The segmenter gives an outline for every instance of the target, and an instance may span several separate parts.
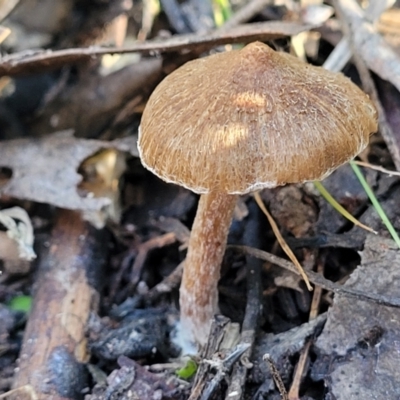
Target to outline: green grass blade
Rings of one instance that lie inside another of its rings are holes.
[[[232,14],[231,6],[229,0],[213,0],[214,18],[217,27],[218,27],[222,26],[225,22],[229,20]]]
[[[314,185],[329,204],[344,217],[350,221],[355,225],[359,227],[368,231],[376,234],[378,232],[376,232],[371,228],[361,223],[342,206],[338,203],[326,189],[322,184],[322,183],[318,181],[314,181]]]
[[[391,223],[388,218],[385,212],[382,208],[380,204],[366,180],[358,165],[351,161],[350,164],[353,170],[360,182],[368,196],[375,209],[388,230],[394,240],[400,249],[400,239],[396,231]]]

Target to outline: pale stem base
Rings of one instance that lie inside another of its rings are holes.
[[[180,291],[181,327],[188,339],[202,345],[206,344],[212,319],[217,312],[218,308],[218,283],[220,276],[220,268],[226,247],[227,237],[231,223],[233,213],[238,196],[218,193],[210,193],[201,196],[196,216],[192,228]]]

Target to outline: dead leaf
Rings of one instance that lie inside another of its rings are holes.
[[[268,197],[269,207],[272,214],[283,232],[289,232],[296,238],[305,236],[311,232],[317,218],[315,207],[311,205],[309,201],[307,202],[306,197],[300,188],[293,185],[289,185],[268,191],[264,191],[260,194],[264,197]]]
[[[15,51],[23,51],[35,48],[40,48],[49,47],[52,42],[53,35],[60,34],[66,27],[67,19],[68,15],[72,12],[74,4],[72,0],[62,0],[58,1],[48,0],[25,0],[14,7],[4,20],[3,25],[11,30],[11,34],[4,43],[6,48],[11,48]],[[15,1],[10,2],[15,4]]]
[[[400,362],[400,343],[398,333],[400,329],[400,310],[376,304],[348,298],[339,295],[335,297],[333,308],[329,309],[327,322],[316,344],[321,353],[320,358],[322,364],[327,365],[326,355],[330,356],[329,371],[325,377],[325,382],[330,388],[331,392],[337,400],[345,400],[356,398],[367,400],[372,399],[392,399],[400,397],[400,372],[398,366]],[[400,290],[400,252],[393,241],[372,235],[368,235],[362,255],[362,262],[344,286],[363,291],[372,291],[381,295],[396,296]]]
[[[326,319],[326,314],[322,314],[315,319],[309,322],[296,327],[288,331],[278,334],[269,333],[260,335],[256,343],[255,349],[251,361],[254,365],[250,378],[253,383],[263,383],[273,391],[274,387],[271,374],[267,364],[263,360],[264,355],[268,353],[277,365],[279,370],[284,373],[285,381],[290,380],[293,367],[290,361],[290,357],[301,351],[307,339],[313,335],[324,323]]]
[[[12,177],[0,190],[0,194],[18,198],[49,204],[59,207],[74,210],[98,210],[110,204],[110,199],[103,197],[95,198],[90,193],[83,197],[77,192],[77,186],[82,180],[81,175],[77,173],[77,169],[83,161],[101,149],[108,148],[115,148],[122,151],[129,151],[132,155],[137,155],[136,140],[134,136],[110,142],[95,140],[78,139],[73,136],[72,131],[65,131],[35,139],[19,139],[2,142],[0,149],[0,166],[12,169]]]
[[[34,236],[33,229],[29,216],[25,210],[20,207],[11,207],[13,208],[5,209],[0,211],[0,223],[6,227],[7,229],[6,235],[8,239],[12,240],[13,244],[8,242],[5,237],[0,236],[0,240],[2,240],[2,246],[8,245],[8,252],[0,252],[0,258],[11,260],[20,258],[29,261],[35,259],[36,255],[33,249]],[[18,250],[18,257],[16,258],[11,256],[15,251],[15,246]],[[0,232],[2,234],[5,232]]]
[[[85,396],[85,400],[122,399],[120,400],[139,399],[156,399],[173,398],[175,388],[171,379],[167,382],[166,378],[160,374],[157,375],[150,372],[145,368],[136,362],[122,355],[118,360],[119,368],[115,369],[107,378],[107,386],[99,384],[95,387],[91,394]]]
[[[126,169],[125,154],[115,149],[107,149],[99,152],[84,161],[81,166],[80,171],[84,176],[84,181],[79,187],[88,193],[92,193],[96,198],[103,197],[112,200],[108,208],[98,211],[88,210],[84,211],[83,216],[84,220],[89,221],[98,229],[103,228],[108,220],[118,223],[120,219],[122,210],[120,204],[120,189],[119,185],[120,179]]]
[[[16,7],[20,0],[0,0],[0,21],[1,21],[8,16],[15,7]]]
[[[400,91],[400,58],[385,40],[377,31],[376,26],[367,19],[364,12],[355,0],[335,0],[335,7],[340,10],[347,23],[354,47],[365,62],[368,68],[384,79],[390,82]],[[325,69],[337,70],[337,66],[333,66],[334,53],[341,58],[344,63],[340,62],[338,68],[341,69],[347,61],[351,51],[346,40],[342,40],[324,64]],[[385,10],[380,9],[378,16]]]

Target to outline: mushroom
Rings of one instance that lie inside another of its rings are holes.
[[[144,166],[165,181],[175,183],[201,195],[197,212],[192,228],[180,291],[181,327],[189,340],[202,346],[206,343],[212,318],[218,309],[218,281],[220,277],[220,267],[226,246],[227,237],[237,196],[265,188],[273,188],[279,185],[324,179],[335,169],[353,158],[367,146],[370,134],[377,130],[376,110],[367,95],[342,74],[329,72],[322,68],[309,65],[288,54],[275,51],[263,43],[254,42],[241,49],[212,55],[186,63],[166,77],[153,92],[143,112],[138,142],[139,153]]]

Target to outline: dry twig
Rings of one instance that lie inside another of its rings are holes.
[[[230,382],[225,396],[225,400],[239,400],[243,398],[247,374],[248,369],[253,366],[249,361],[253,348],[259,324],[259,319],[261,312],[261,299],[262,289],[261,276],[262,264],[261,260],[250,257],[246,257],[247,275],[247,298],[245,314],[242,326],[240,344],[247,345],[250,347],[242,354],[241,361],[234,365],[232,373],[230,377]],[[249,205],[249,215],[244,234],[244,242],[246,245],[259,246],[261,237],[259,224],[259,209],[254,202]]]
[[[129,47],[121,48],[101,48],[97,47],[81,48],[73,48],[56,51],[33,51],[18,53],[3,57],[0,61],[0,76],[7,75],[17,75],[38,72],[42,73],[48,70],[53,70],[63,66],[88,61],[93,58],[107,54],[122,54],[136,52],[146,55],[158,55],[164,53],[172,53],[185,50],[205,51],[215,46],[233,43],[247,43],[257,40],[270,40],[293,35],[315,27],[307,24],[292,22],[274,21],[242,25],[226,32],[214,32],[202,35],[195,34],[187,35],[177,35],[167,40],[160,42],[141,42]]]
[[[312,271],[306,271],[306,273],[310,281],[315,285],[322,287],[322,288],[344,296],[355,298],[361,300],[375,302],[373,303],[399,308],[400,306],[400,298],[396,297],[390,297],[383,295],[368,293],[358,290],[342,286],[335,283]],[[286,260],[264,251],[245,246],[233,246],[229,246],[242,252],[272,263],[290,271],[298,275],[299,273],[297,269],[292,263]]]

